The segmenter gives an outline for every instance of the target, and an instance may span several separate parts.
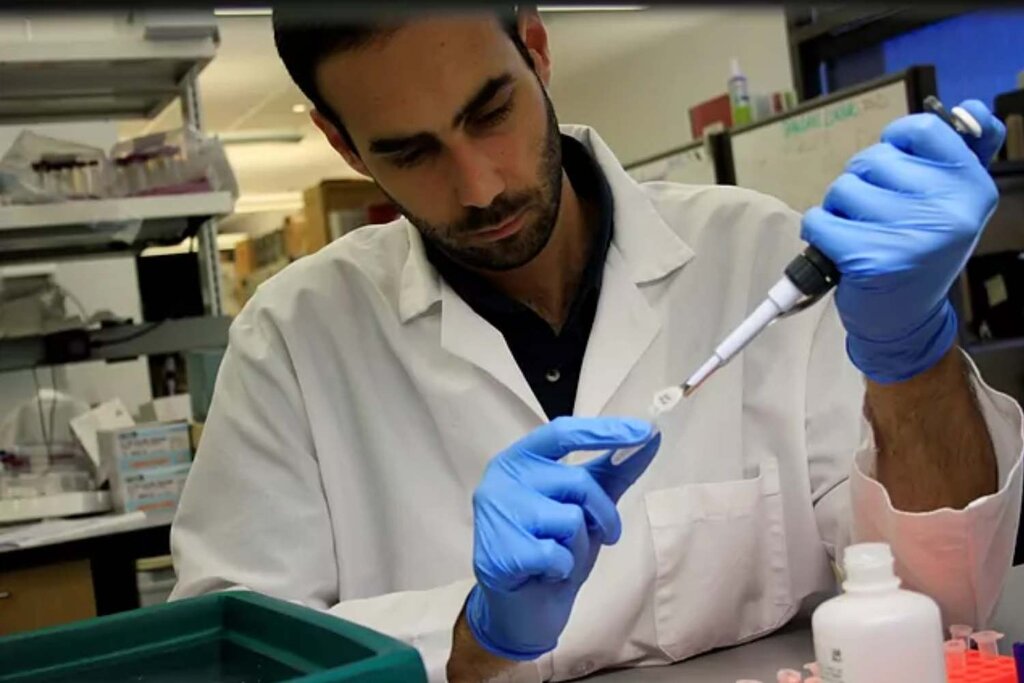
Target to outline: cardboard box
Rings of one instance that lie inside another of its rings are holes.
[[[134,426],[135,422],[129,412],[120,399],[114,399],[103,403],[83,414],[71,419],[70,426],[73,432],[92,462],[95,471],[96,485],[101,485],[108,479],[103,465],[99,439],[99,434],[104,431],[115,430]]]
[[[331,241],[331,213],[354,209],[365,209],[373,205],[388,204],[389,200],[373,181],[362,179],[332,179],[322,181],[317,185],[307,189],[304,193],[306,236],[305,242],[308,253],[313,253]]]
[[[733,124],[730,100],[728,94],[724,94],[700,103],[690,108],[689,113],[691,132],[693,139],[699,139],[705,134],[705,130],[717,123],[727,129],[731,128]]]
[[[124,474],[120,481],[120,485],[112,488],[112,499],[117,510],[124,512],[143,511],[147,512],[164,511],[173,512],[176,508],[192,463],[186,463],[165,467],[140,469]]]
[[[192,460],[192,452],[189,423],[184,422],[165,424],[155,423],[99,432],[98,436],[103,468],[110,483],[111,493],[116,509],[122,512],[156,509],[173,508],[176,503]]]
[[[307,254],[311,253],[307,244],[307,236],[308,230],[306,218],[304,213],[291,215],[286,217],[283,230],[284,234],[285,250],[286,255],[289,260],[293,261]]]
[[[192,422],[191,398],[189,394],[179,394],[171,396],[160,397],[139,406],[139,417],[144,422]]]
[[[256,256],[253,242],[251,238],[247,238],[236,243],[233,250],[234,254],[233,260],[235,277],[239,279],[243,278],[250,273],[256,268]]]
[[[197,453],[201,437],[203,431],[204,423],[200,422],[190,423],[190,434],[193,453]]]

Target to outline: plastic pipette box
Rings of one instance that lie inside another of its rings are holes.
[[[223,683],[295,681],[306,683],[425,683],[427,679],[417,651],[407,645],[357,625],[311,609],[248,592],[233,591],[160,605],[23,634],[0,638],[0,683],[53,683],[70,680],[89,683]]]
[[[948,672],[947,677],[948,683],[1018,683],[1013,657],[1002,656],[983,658],[977,650],[966,651],[966,666],[963,672]]]

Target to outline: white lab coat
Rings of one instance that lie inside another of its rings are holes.
[[[443,680],[453,624],[473,583],[471,495],[489,458],[547,420],[501,336],[454,293],[428,264],[417,231],[403,219],[386,226],[360,229],[297,263],[263,285],[234,323],[199,451],[174,524],[172,541],[181,597],[237,586],[305,603],[404,639],[420,649],[433,680]],[[908,515],[893,511],[883,488],[869,476],[874,460],[862,412],[863,380],[846,358],[841,327],[831,304],[822,304],[772,327],[665,421],[662,449],[646,473],[621,500],[622,540],[602,551],[556,650],[515,672],[520,680],[573,678],[607,666],[663,664],[764,635],[788,621],[808,593],[835,587],[830,559],[853,536],[890,541],[906,582],[935,596],[948,619],[982,625],[991,613],[1010,563],[1020,505],[1022,413],[1013,401],[973,379],[998,455],[1000,491],[961,510]],[[643,415],[654,391],[686,377],[761,298],[799,248],[799,216],[776,200],[744,189],[635,183],[592,129],[565,126],[591,150],[607,177],[614,199],[614,236],[576,398],[575,415]]]

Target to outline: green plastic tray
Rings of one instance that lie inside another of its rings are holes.
[[[327,682],[422,683],[427,679],[417,651],[394,639],[321,612],[249,592],[218,593],[12,636],[0,639],[0,683],[39,683],[71,680],[92,683],[269,683],[277,681]]]

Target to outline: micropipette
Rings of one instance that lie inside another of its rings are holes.
[[[681,398],[689,396],[716,371],[725,365],[770,325],[780,319],[803,310],[817,302],[839,283],[840,274],[833,262],[812,245],[787,265],[783,276],[769,291],[766,299],[716,347],[711,357],[681,385],[666,388],[655,394],[652,409],[662,413],[674,407]],[[924,100],[924,108],[938,116],[962,135],[981,138],[982,127],[969,112],[959,106],[948,111],[937,98],[930,96]]]

